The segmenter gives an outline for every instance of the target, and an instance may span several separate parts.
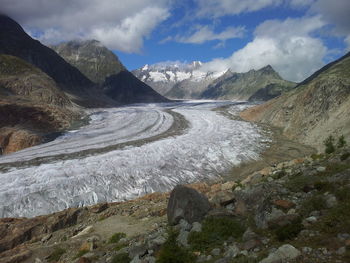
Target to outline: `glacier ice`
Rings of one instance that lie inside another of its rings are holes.
[[[54,212],[67,208],[94,204],[100,202],[112,202],[130,199],[152,192],[169,190],[175,185],[181,183],[189,183],[202,180],[214,179],[231,167],[245,161],[259,158],[259,154],[265,146],[262,141],[266,140],[257,126],[250,123],[229,118],[214,109],[224,105],[228,114],[237,114],[245,105],[231,102],[191,101],[184,102],[128,106],[119,108],[93,110],[89,112],[91,120],[89,124],[77,130],[68,132],[54,141],[1,157],[0,165],[12,165],[10,169],[0,172],[0,217],[15,217],[24,216],[29,217]],[[187,121],[187,125],[181,133],[157,138],[171,129],[174,121],[174,112],[184,117]],[[123,145],[126,141],[126,146],[101,152],[97,149],[114,145]],[[47,161],[37,164],[35,160],[49,157]],[[146,143],[136,143],[148,138],[156,138]],[[75,156],[69,159],[60,158],[66,154]],[[25,161],[29,163],[25,166],[15,165]]]

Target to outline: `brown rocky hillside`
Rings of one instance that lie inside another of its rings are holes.
[[[247,120],[265,123],[269,123],[283,129],[284,134],[291,138],[315,147],[319,150],[323,147],[323,143],[326,138],[331,135],[338,137],[342,135],[350,139],[350,52],[338,60],[325,66],[300,84],[296,88],[285,94],[264,104],[248,109],[241,113],[241,117]]]

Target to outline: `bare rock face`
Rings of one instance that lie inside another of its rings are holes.
[[[186,220],[188,223],[199,222],[201,221],[210,209],[210,205],[207,197],[202,194],[191,188],[186,187],[182,185],[177,185],[173,190],[170,195],[167,210],[168,221],[170,225],[176,225],[182,219]]]
[[[17,130],[13,128],[3,128],[1,129],[0,130],[0,153],[2,154],[6,154],[18,151],[22,149],[34,146],[42,142],[42,138],[40,136],[29,131],[23,130]]]

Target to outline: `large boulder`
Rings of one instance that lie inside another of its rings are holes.
[[[178,224],[181,219],[183,219],[192,224],[194,222],[200,222],[210,209],[210,205],[208,199],[202,194],[191,188],[186,187],[182,185],[178,185],[172,190],[168,204],[167,211],[168,221],[170,225],[174,225]]]

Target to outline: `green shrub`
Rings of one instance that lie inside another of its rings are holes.
[[[335,150],[334,142],[334,138],[331,134],[324,142],[325,148],[325,152],[326,154],[330,154],[334,152]]]
[[[62,248],[56,248],[53,252],[48,258],[48,262],[54,262],[59,261],[62,255],[66,253],[66,250]]]
[[[177,244],[176,238],[178,233],[174,231],[169,231],[169,235],[167,240],[162,247],[158,255],[157,261],[155,262],[160,263],[190,263],[195,262],[196,258],[195,255],[185,248],[181,247]]]
[[[346,233],[350,232],[350,204],[349,200],[347,200],[330,209],[329,210],[325,216],[320,219],[320,221],[317,225],[320,231],[333,234],[336,234],[342,232]]]
[[[210,248],[217,247],[221,245],[230,237],[239,238],[244,234],[245,228],[239,222],[232,218],[226,217],[210,217],[203,220],[202,231],[200,232],[194,232],[190,233],[189,238],[189,243],[193,249],[202,251],[206,250]]]
[[[346,144],[345,138],[342,134],[338,139],[337,146],[337,148],[343,148]]]
[[[118,254],[114,256],[113,255],[112,262],[113,263],[129,263],[130,261],[130,259],[127,253],[120,253],[122,254]]]
[[[303,202],[301,205],[300,212],[300,214],[307,216],[313,211],[318,211],[322,210],[326,208],[326,206],[324,198],[320,195],[314,195],[304,201]]]
[[[335,191],[335,195],[336,197],[339,201],[343,201],[350,202],[350,188],[348,187],[344,187],[340,188]]]
[[[347,160],[350,156],[350,152],[345,152],[347,153],[343,153],[340,157],[340,160],[343,161]]]
[[[113,234],[109,240],[109,243],[118,243],[120,240],[121,239],[126,237],[126,234],[124,233],[118,232],[120,233],[117,233]]]
[[[291,240],[295,238],[300,232],[300,231],[304,229],[304,228],[301,222],[301,220],[300,218],[284,226],[278,227],[274,232],[276,236],[277,239],[282,242],[286,240]]]

